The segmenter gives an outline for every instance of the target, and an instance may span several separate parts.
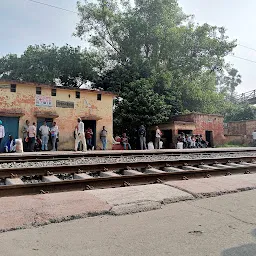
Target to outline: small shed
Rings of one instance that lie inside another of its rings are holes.
[[[194,113],[189,113],[191,114],[180,115],[172,117],[170,121],[166,123],[162,124],[157,124],[161,130],[163,134],[162,139],[164,148],[175,148],[175,144],[177,143],[177,137],[183,133],[187,135],[202,135],[204,140],[208,141],[211,147],[221,144],[225,141],[224,132],[224,127],[223,122],[224,118],[222,115]],[[153,139],[155,135],[154,132],[155,127],[152,126],[150,130],[151,130],[151,139]]]

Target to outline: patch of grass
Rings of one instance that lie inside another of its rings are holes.
[[[233,142],[229,142],[221,145],[215,146],[218,148],[225,148],[240,147],[249,147],[249,145],[247,144],[243,144],[239,142],[235,142],[235,141]]]

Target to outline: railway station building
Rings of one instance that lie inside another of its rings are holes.
[[[2,120],[7,136],[10,134],[15,138],[22,137],[22,128],[26,120],[36,123],[38,129],[45,120],[50,125],[55,120],[59,128],[59,150],[74,150],[74,131],[77,124],[77,118],[81,116],[86,128],[91,127],[94,133],[93,140],[96,149],[102,148],[99,135],[104,125],[108,133],[108,149],[112,149],[113,119],[113,99],[115,95],[109,92],[96,90],[73,88],[32,83],[28,82],[8,81],[0,80],[0,120]]]
[[[224,122],[223,124],[224,117],[221,115],[212,114],[190,113],[191,114],[180,115],[172,117],[170,121],[166,123],[158,125],[164,135],[162,137],[164,148],[174,148],[177,142],[177,138],[181,133],[187,134],[202,135],[204,139],[208,141],[210,147],[218,145],[223,144],[225,140],[224,133]],[[154,127],[151,128],[152,134],[154,137]]]

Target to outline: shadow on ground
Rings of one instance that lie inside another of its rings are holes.
[[[256,244],[254,243],[250,243],[252,244],[248,244],[237,247],[232,247],[234,248],[227,249],[222,252],[221,256],[256,256]],[[255,237],[256,237],[256,229],[252,231],[252,235]]]

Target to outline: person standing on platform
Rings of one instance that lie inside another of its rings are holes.
[[[107,129],[106,131],[105,126],[103,126],[103,128],[101,132],[100,133],[100,139],[102,143],[103,149],[104,150],[106,150],[107,146]]]
[[[0,122],[0,146],[3,139],[5,136],[5,129],[3,125],[1,119]]]
[[[28,134],[29,122],[27,119],[22,129],[23,137],[23,148],[24,152],[28,152],[29,150],[29,145]]]
[[[155,149],[160,149],[160,141],[162,134],[162,133],[158,126],[156,126],[155,142]]]
[[[34,122],[33,124],[29,126],[28,131],[28,136],[29,150],[30,152],[34,152],[35,143],[36,133],[36,127]]]
[[[56,122],[53,122],[53,125],[50,130],[51,137],[52,143],[52,151],[57,151],[58,140],[59,138],[58,139],[59,134],[59,130],[57,125]]]
[[[89,126],[88,129],[87,128],[85,134],[87,146],[88,149],[94,150],[94,145],[93,147],[92,140],[93,132],[91,128]]]
[[[48,149],[48,145],[49,137],[50,129],[47,125],[46,121],[45,120],[43,124],[39,129],[39,130],[41,134],[42,138],[41,136],[42,142],[42,148],[41,148],[43,152],[44,150],[47,151]]]
[[[78,123],[76,134],[77,134],[75,142],[75,151],[77,151],[78,146],[79,142],[81,142],[83,146],[83,151],[84,153],[87,149],[87,147],[85,137],[84,124],[81,119],[82,118],[79,118],[77,119]]]
[[[144,126],[142,125],[141,125],[138,132],[139,136],[140,144],[140,149],[142,150],[147,149],[146,144],[146,130]]]

